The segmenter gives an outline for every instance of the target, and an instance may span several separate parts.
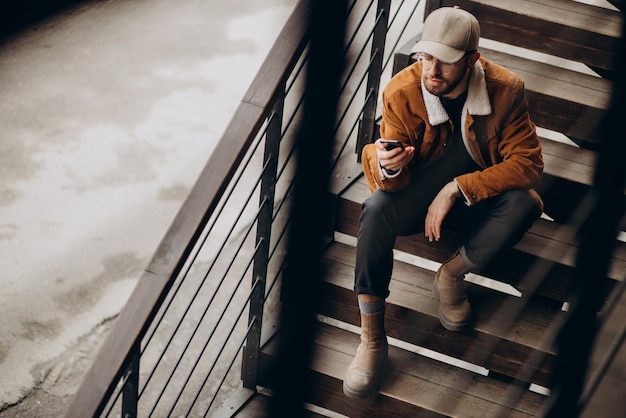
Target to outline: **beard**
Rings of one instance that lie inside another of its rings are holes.
[[[437,81],[441,81],[441,85],[433,85],[431,82],[430,77],[423,73],[422,82],[427,91],[432,94],[439,97],[447,95],[455,89],[463,79],[465,75],[462,71],[457,78],[450,80],[444,79],[446,78],[437,77]]]

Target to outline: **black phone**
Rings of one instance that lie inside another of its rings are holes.
[[[391,140],[381,139],[380,142],[384,144],[387,151],[391,150],[398,147],[404,149],[404,145],[400,142],[396,140]]]

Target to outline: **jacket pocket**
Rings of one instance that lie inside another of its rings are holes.
[[[411,133],[411,137],[412,145],[413,145],[417,148],[419,148],[419,146],[424,140],[425,131],[426,129],[424,121],[422,121],[412,128]]]
[[[487,123],[487,119],[477,117],[474,121],[474,128],[477,142],[483,143],[487,143],[493,140],[496,140],[498,136],[498,132],[495,125]]]

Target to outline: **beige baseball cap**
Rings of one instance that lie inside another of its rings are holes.
[[[421,40],[412,48],[412,52],[422,52],[433,56],[442,62],[453,63],[458,61],[464,56],[467,51],[477,50],[480,34],[480,28],[478,20],[470,13],[456,6],[454,7],[443,7],[435,10],[428,15],[424,23],[423,32]]]

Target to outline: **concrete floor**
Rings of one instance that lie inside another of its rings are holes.
[[[226,2],[199,0],[84,1],[23,29],[0,44],[0,292],[0,417],[61,417],[115,315],[120,310],[217,141],[292,8],[296,0],[230,0]]]

